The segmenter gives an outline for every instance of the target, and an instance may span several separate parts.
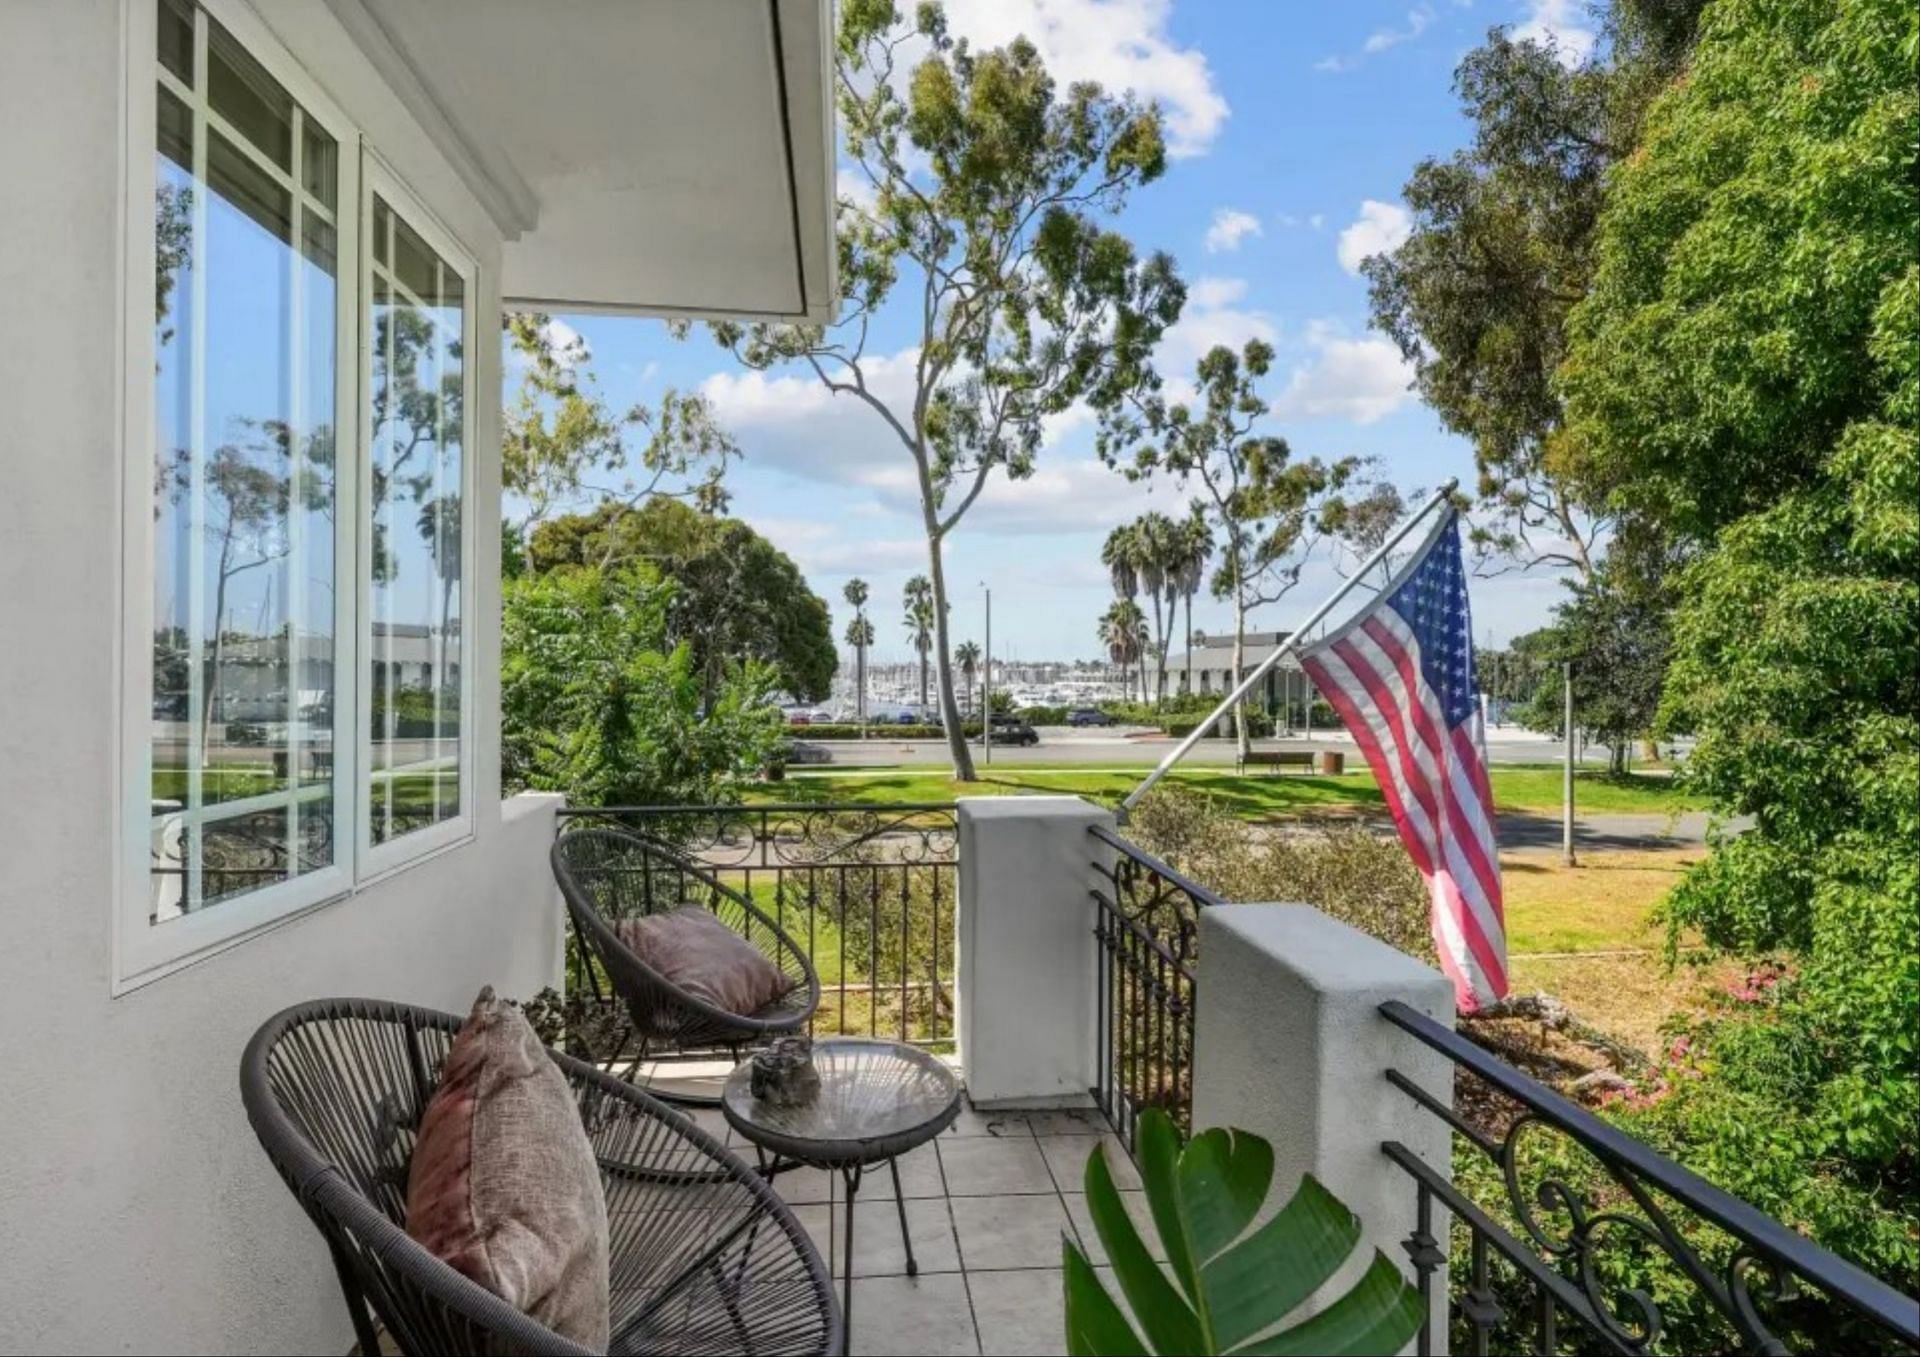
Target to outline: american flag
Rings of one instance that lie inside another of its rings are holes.
[[[1508,988],[1501,880],[1471,640],[1470,612],[1457,518],[1450,509],[1407,565],[1363,612],[1302,654],[1303,667],[1357,742],[1385,795],[1403,842],[1430,887],[1432,933],[1442,966],[1454,983],[1459,1010],[1469,1013],[1504,996]]]

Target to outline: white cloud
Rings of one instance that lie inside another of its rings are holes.
[[[1390,252],[1405,242],[1411,231],[1411,216],[1401,205],[1368,199],[1362,202],[1359,217],[1339,234],[1337,249],[1339,263],[1349,273],[1358,276],[1363,260],[1374,254]]]
[[[1262,235],[1260,220],[1250,212],[1224,207],[1216,210],[1205,237],[1205,246],[1209,253],[1236,251],[1244,237]]]
[[[1434,23],[1436,16],[1433,4],[1423,1],[1407,12],[1404,27],[1387,27],[1374,30],[1363,41],[1360,52],[1354,55],[1328,55],[1313,63],[1316,71],[1338,73],[1353,70],[1367,58],[1416,39]],[[1554,0],[1535,0],[1536,3],[1554,3]]]
[[[928,549],[923,539],[908,537],[882,537],[847,533],[839,523],[809,519],[755,514],[751,522],[754,528],[794,560],[806,575],[834,575],[925,569]]]
[[[836,171],[836,197],[851,202],[855,209],[864,214],[871,214],[877,200],[877,192],[865,173],[856,168],[841,164]]]
[[[1515,41],[1532,41],[1551,46],[1562,66],[1573,67],[1582,64],[1591,54],[1597,42],[1597,33],[1589,25],[1585,8],[1574,0],[1528,0],[1529,10],[1527,20],[1512,32]]]
[[[947,0],[949,29],[978,46],[999,47],[1024,34],[1036,46],[1061,89],[1073,81],[1095,81],[1111,92],[1127,91],[1160,105],[1165,116],[1170,155],[1181,157],[1205,153],[1228,117],[1229,106],[1216,87],[1206,57],[1196,48],[1179,46],[1167,31],[1173,0]]]
[[[1311,357],[1293,368],[1287,386],[1274,404],[1275,412],[1284,417],[1340,418],[1364,425],[1378,421],[1412,399],[1413,370],[1392,341],[1375,336],[1358,339],[1344,338],[1335,326],[1318,321],[1307,329]]]
[[[784,535],[768,534],[806,568],[824,573],[879,568],[903,557],[896,540],[916,542],[924,565],[924,544],[913,534],[920,514],[917,477],[905,448],[881,416],[856,396],[831,394],[811,373],[770,374],[729,369],[708,377],[699,388],[713,404],[718,418],[739,440],[750,468],[768,468],[847,489],[848,514],[868,520],[861,530],[849,533],[840,518],[821,532],[792,519]],[[1059,532],[1108,527],[1141,510],[1146,489],[1132,486],[1090,457],[1061,447],[1074,431],[1092,423],[1092,412],[1077,406],[1045,420],[1043,447],[1035,476],[1015,485],[997,468],[965,520],[966,530],[1013,534]],[[911,406],[917,350],[909,348],[895,354],[870,357],[863,361],[869,391],[903,418]],[[879,564],[862,565],[865,543],[884,543]]]
[[[1363,44],[1363,53],[1375,54],[1416,38],[1430,26],[1435,16],[1431,5],[1423,4],[1407,13],[1407,25],[1403,28],[1386,28],[1378,30],[1369,35]]]
[[[1215,309],[1233,304],[1243,299],[1248,288],[1245,279],[1208,276],[1204,276],[1197,279],[1188,289],[1188,300],[1191,305],[1206,309]]]
[[[1325,223],[1325,216],[1321,213],[1314,213],[1309,217],[1308,221],[1311,228],[1316,231],[1323,230]]]

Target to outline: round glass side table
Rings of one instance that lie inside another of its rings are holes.
[[[756,1099],[751,1090],[751,1061],[743,1062],[729,1076],[721,1096],[722,1113],[733,1129],[757,1148],[762,1173],[770,1178],[791,1167],[813,1167],[840,1172],[845,1186],[843,1265],[843,1320],[850,1344],[854,1203],[864,1169],[885,1162],[892,1175],[909,1275],[917,1275],[896,1158],[935,1138],[953,1122],[960,1108],[960,1084],[947,1064],[917,1047],[887,1040],[863,1038],[832,1038],[815,1041],[811,1057],[821,1080],[817,1096],[801,1106],[783,1106]]]

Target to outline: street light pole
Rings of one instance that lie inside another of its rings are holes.
[[[1576,738],[1574,726],[1574,709],[1570,661],[1563,664],[1565,754],[1563,782],[1563,863],[1568,866],[1577,865],[1574,831],[1574,811]]]
[[[985,635],[982,686],[982,734],[984,763],[991,765],[991,666],[992,662],[991,635],[991,589],[982,582],[985,601]]]

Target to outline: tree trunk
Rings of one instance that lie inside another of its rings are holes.
[[[1154,701],[1164,702],[1165,672],[1165,644],[1160,591],[1156,588],[1150,591],[1153,603],[1155,671]]]
[[[1191,620],[1191,608],[1194,591],[1188,590],[1185,595],[1185,654],[1186,658],[1185,669],[1185,691],[1190,698],[1193,693],[1193,632]]]
[[[973,782],[976,778],[971,749],[962,726],[956,695],[949,637],[947,590],[944,576],[943,543],[923,496],[923,510],[927,519],[931,585],[933,594],[934,629],[939,701],[955,780]],[[923,692],[925,679],[925,655],[922,659]]]
[[[1232,560],[1232,592],[1235,614],[1235,630],[1232,657],[1232,689],[1237,690],[1244,678],[1244,658],[1247,604],[1242,568],[1245,557],[1241,540],[1236,532],[1229,537],[1228,547]],[[1236,705],[1234,712],[1235,735],[1238,754],[1242,760],[1251,752],[1251,742],[1246,719],[1246,703],[1243,697]]]
[[[860,729],[860,737],[864,740],[866,736],[867,713],[865,644],[856,647],[856,714]]]

